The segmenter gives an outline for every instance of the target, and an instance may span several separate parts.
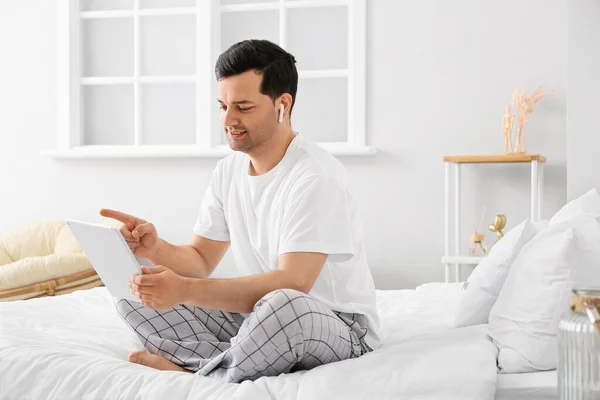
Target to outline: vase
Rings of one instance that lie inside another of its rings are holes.
[[[600,308],[600,290],[580,290],[574,289],[573,304],[568,312],[564,314],[559,324],[559,361],[557,370],[559,394],[559,399],[566,400],[585,400],[600,399],[600,321],[595,324],[590,320],[598,319],[598,308]]]
[[[523,128],[521,127],[519,127],[517,131],[516,142],[514,153],[516,154],[520,154],[525,153],[525,151],[522,140],[522,134]]]

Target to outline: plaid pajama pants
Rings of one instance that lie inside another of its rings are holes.
[[[332,362],[358,357],[372,350],[364,341],[367,330],[367,321],[364,315],[333,311],[311,296],[292,289],[280,289],[269,293],[259,300],[247,318],[240,314],[180,304],[168,310],[160,311],[145,307],[141,303],[115,298],[116,309],[125,322],[133,329],[149,352],[161,356],[190,371],[229,382],[238,382],[311,368]]]

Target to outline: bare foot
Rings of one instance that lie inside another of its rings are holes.
[[[156,355],[149,354],[145,352],[141,351],[137,351],[129,354],[128,361],[146,366],[160,370],[166,370],[186,372],[193,373],[192,371],[189,371],[175,364],[163,357]]]

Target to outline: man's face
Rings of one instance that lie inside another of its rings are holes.
[[[270,140],[277,133],[278,125],[276,108],[270,97],[260,93],[260,87],[263,75],[253,71],[248,71],[242,74],[220,79],[218,83],[218,102],[221,109],[221,120],[231,149],[248,153]]]

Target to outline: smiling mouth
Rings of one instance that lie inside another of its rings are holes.
[[[238,138],[246,134],[248,132],[246,131],[229,131],[230,136],[233,138]]]

